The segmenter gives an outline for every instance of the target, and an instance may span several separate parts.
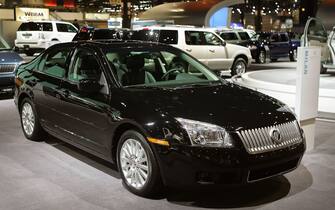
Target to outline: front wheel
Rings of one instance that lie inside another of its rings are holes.
[[[20,110],[21,126],[24,134],[27,139],[35,141],[40,141],[44,136],[45,138],[45,132],[41,126],[34,106],[32,102],[29,98],[25,98],[22,102],[20,108]]]
[[[233,76],[237,75],[241,75],[245,73],[247,68],[247,62],[242,58],[238,58],[234,61],[231,71],[231,75]]]
[[[257,63],[263,64],[266,63],[266,52],[263,50],[261,50],[259,54],[257,60],[256,58]]]
[[[158,165],[152,150],[149,144],[146,140],[144,136],[138,132],[133,130],[129,130],[122,135],[118,144],[117,152],[117,156],[118,168],[122,178],[123,182],[128,190],[138,195],[146,197],[151,197],[160,190],[162,185],[160,173]]]
[[[295,50],[297,49],[293,50],[289,57],[291,62],[293,62],[297,60],[297,50]]]

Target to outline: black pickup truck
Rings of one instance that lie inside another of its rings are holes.
[[[263,43],[269,47],[270,58],[273,62],[279,60],[277,59],[282,58],[289,57],[290,61],[295,61],[296,59],[297,53],[297,49],[300,45],[300,40],[298,39],[291,39],[291,37],[288,33],[284,32],[264,32],[257,34],[255,37],[259,42]]]

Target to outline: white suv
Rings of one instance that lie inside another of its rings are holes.
[[[160,26],[151,26],[142,28],[133,32],[132,39],[137,40],[150,41],[163,43],[172,45],[189,53],[213,70],[231,70],[231,74],[233,75],[245,73],[247,68],[250,64],[252,59],[250,51],[248,48],[232,44],[227,43],[218,35],[210,29],[197,28],[193,27],[167,26],[166,27]]]
[[[16,50],[23,50],[28,56],[32,56],[35,52],[39,52],[43,50],[56,43],[65,42],[70,42],[76,34],[78,29],[73,25],[71,23],[58,21],[38,21],[34,22],[26,22],[22,23],[18,29],[16,38],[15,42],[15,46]]]

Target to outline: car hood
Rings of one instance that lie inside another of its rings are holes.
[[[277,100],[260,93],[231,83],[221,85],[197,87],[177,89],[150,89],[146,88],[141,91],[137,89],[128,90],[132,96],[132,100],[136,107],[141,103],[146,108],[160,112],[175,118],[177,117],[211,123],[227,128],[229,130],[234,130],[255,128],[274,125],[290,121],[295,120],[295,116],[291,113],[285,105]]]
[[[6,51],[0,51],[0,63],[17,63],[23,61],[23,58],[17,53],[12,51],[8,51],[4,50]]]

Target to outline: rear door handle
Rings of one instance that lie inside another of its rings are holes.
[[[192,49],[186,49],[187,52],[192,52]]]
[[[215,50],[213,49],[208,50],[213,53],[215,53]]]

